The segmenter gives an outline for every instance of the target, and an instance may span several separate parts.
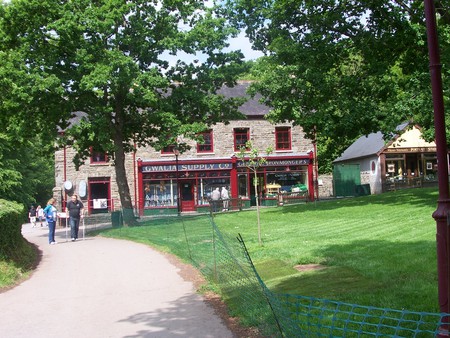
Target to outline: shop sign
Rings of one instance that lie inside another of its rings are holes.
[[[178,171],[182,172],[185,171],[197,171],[218,170],[229,170],[233,167],[231,163],[206,163],[208,164],[202,163],[204,164],[178,164]],[[174,172],[177,170],[176,165],[147,165],[142,167],[142,173],[163,172]]]
[[[268,160],[263,164],[261,166],[282,166],[301,165],[307,165],[310,163],[310,159],[290,159],[288,160]],[[238,167],[245,167],[248,163],[248,161],[238,161],[237,164]]]
[[[393,148],[388,148],[383,152],[388,153],[432,153],[436,152],[436,147],[415,147],[395,148],[391,147]]]

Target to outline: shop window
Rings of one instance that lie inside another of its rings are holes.
[[[298,191],[302,192],[308,190],[307,185],[307,172],[285,172],[283,173],[268,173],[266,177],[267,185],[278,189],[278,192],[293,192]],[[272,196],[266,196],[269,197],[274,197]],[[266,192],[269,193],[269,191]]]
[[[249,128],[235,128],[234,131],[234,150],[236,151],[240,151],[242,147],[243,148],[246,148],[246,144],[249,140],[250,139],[249,134]]]
[[[209,153],[213,152],[214,148],[213,147],[213,134],[212,130],[208,130],[210,131],[204,132],[199,134],[199,136],[202,136],[203,140],[203,142],[201,143],[197,143],[197,152],[200,153]]]
[[[154,207],[177,206],[178,200],[178,196],[176,180],[162,180],[158,181],[150,181],[144,182],[144,207],[149,208]]]
[[[276,149],[277,150],[291,150],[291,128],[289,127],[276,127],[275,129]]]
[[[91,153],[90,162],[94,164],[104,163],[108,162],[108,157],[106,152],[98,150],[93,150],[95,149],[91,148]]]
[[[230,178],[200,178],[198,187],[197,192],[197,204],[202,205],[209,204],[212,194],[213,190],[217,189],[218,187],[220,192],[225,187],[230,192]]]
[[[249,197],[248,186],[249,185],[248,180],[248,175],[246,174],[239,174],[238,179],[238,193],[239,197],[243,198],[247,198]]]

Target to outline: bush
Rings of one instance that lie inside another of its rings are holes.
[[[30,269],[36,260],[37,252],[31,244],[22,237],[21,228],[26,212],[23,206],[14,202],[12,202],[0,199],[0,262],[9,262],[18,269],[24,271]]]
[[[0,258],[7,259],[14,257],[14,252],[17,247],[23,240],[21,233],[21,228],[24,211],[24,207],[16,203],[3,200],[0,200],[0,234],[1,232],[0,241]]]

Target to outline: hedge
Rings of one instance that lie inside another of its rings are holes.
[[[0,199],[0,258],[7,259],[13,258],[14,259],[17,254],[17,250],[22,247],[24,240],[21,233],[21,229],[25,214],[24,206],[17,203]]]

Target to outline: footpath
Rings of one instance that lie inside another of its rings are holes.
[[[86,237],[83,241],[82,236],[76,242],[66,241],[66,229],[57,229],[56,236],[57,245],[48,245],[48,229],[25,224],[22,228],[23,236],[29,241],[37,245],[42,252],[42,257],[38,267],[29,279],[17,286],[0,294],[0,338],[31,337],[39,338],[52,337],[84,338],[103,337],[140,337],[175,338],[184,337],[207,338],[232,338],[233,334],[196,291],[192,283],[184,280],[178,273],[179,269],[169,262],[166,257],[147,246],[127,241],[96,237]]]

